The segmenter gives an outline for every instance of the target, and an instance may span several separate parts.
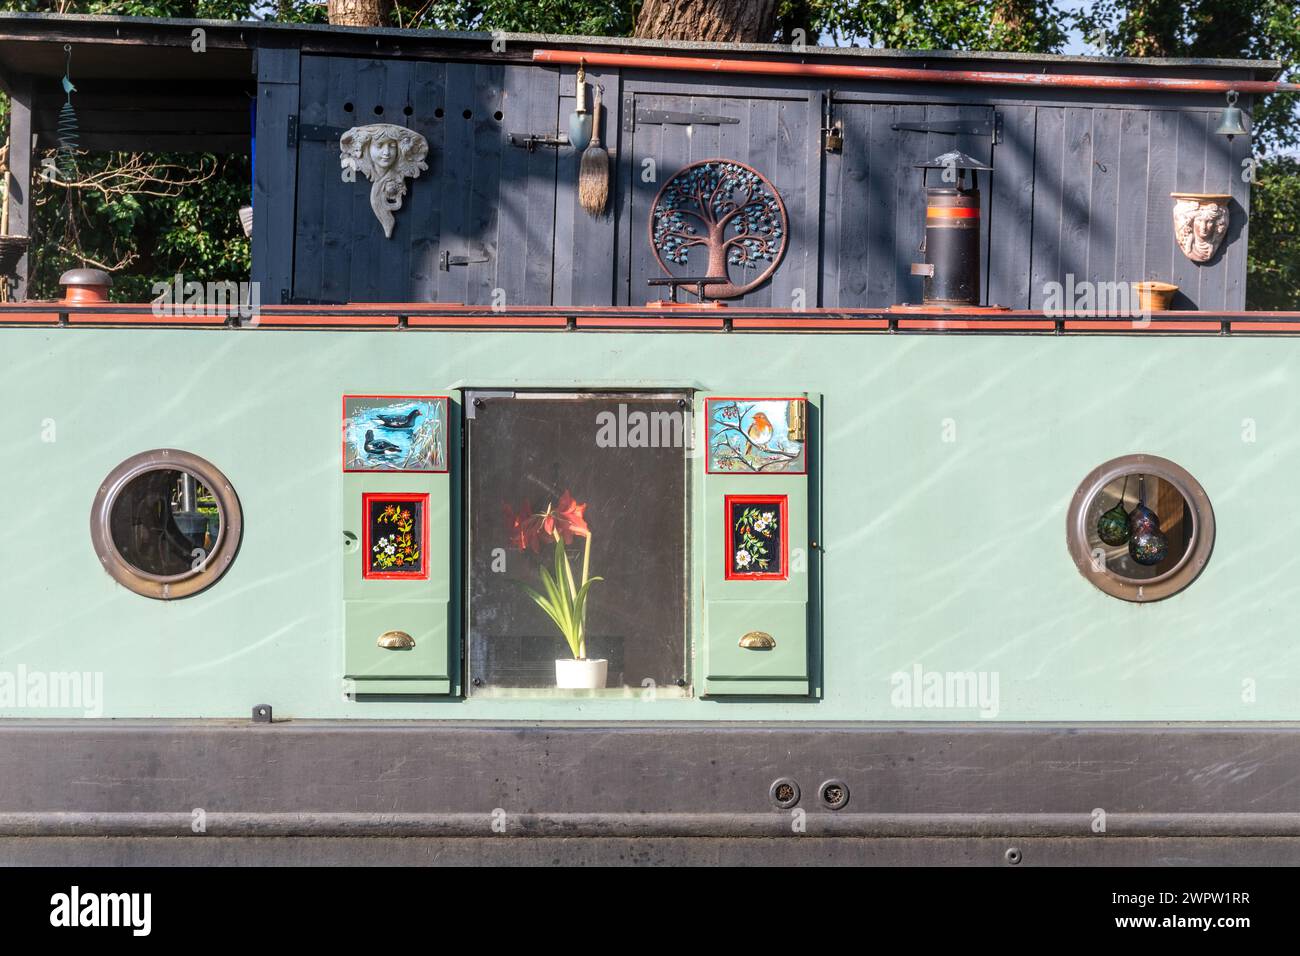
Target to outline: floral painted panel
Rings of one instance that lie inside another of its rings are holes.
[[[803,398],[710,398],[706,400],[707,468],[710,473],[761,474],[803,474],[806,470],[805,445],[806,423],[806,404]]]
[[[428,494],[364,494],[363,501],[364,535],[363,540],[363,578],[423,579],[428,577],[426,546],[428,535]]]
[[[783,579],[787,578],[788,542],[786,530],[787,496],[747,496],[725,496],[725,506],[728,524],[726,579]]]
[[[343,471],[350,472],[399,471],[408,472],[443,472],[447,470],[447,398],[437,396],[346,395],[343,400]]]

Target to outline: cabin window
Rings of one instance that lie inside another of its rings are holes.
[[[175,449],[157,449],[131,457],[114,469],[100,485],[92,508],[91,541],[103,567],[120,584],[141,595],[158,599],[174,599],[197,593],[216,582],[233,561],[241,537],[242,515],[233,487],[217,468],[200,457]]]
[[[1107,462],[1088,475],[1075,492],[1068,514],[1067,536],[1071,553],[1081,573],[1103,592],[1128,601],[1143,602],[1169,597],[1188,586],[1203,570],[1212,550],[1215,531],[1213,511],[1204,489],[1185,469],[1166,459],[1148,455],[1130,455]]]
[[[678,392],[579,393],[470,391],[466,395],[466,448],[468,607],[468,679],[470,695],[573,695],[569,660],[606,661],[603,674],[581,690],[599,696],[672,697],[687,694],[687,481],[691,423],[689,394]]]

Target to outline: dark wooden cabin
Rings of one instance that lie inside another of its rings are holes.
[[[1180,286],[1173,308],[1230,311],[1244,309],[1249,190],[1240,173],[1251,144],[1214,135],[1224,94],[1125,89],[1126,79],[1265,80],[1277,76],[1277,64],[1239,61],[1143,60],[842,49],[649,43],[631,40],[365,30],[291,25],[0,15],[0,69],[14,99],[14,132],[30,127],[38,150],[55,144],[66,44],[72,44],[83,147],[227,152],[251,149],[249,103],[257,102],[252,278],[262,284],[263,304],[401,302],[577,306],[641,305],[660,296],[646,281],[663,273],[651,250],[647,218],[661,184],[688,163],[717,156],[751,165],[778,190],[791,222],[788,249],[772,277],[733,303],[750,307],[860,309],[920,301],[920,280],[908,272],[922,238],[925,203],[918,164],[954,147],[993,168],[982,184],[982,302],[1018,309],[1040,309],[1048,282],[1158,280]],[[604,88],[603,142],[610,148],[614,180],[606,215],[593,218],[576,201],[578,158],[570,147],[525,146],[529,136],[557,136],[574,108],[575,67],[536,61],[542,51],[633,54],[946,70],[1105,75],[1117,81],[1113,90],[722,73],[589,65],[586,77]],[[390,239],[378,228],[364,188],[340,182],[339,136],[352,126],[374,122],[402,124],[427,138],[429,168],[410,187]],[[1176,191],[1231,193],[1231,230],[1214,262],[1198,266],[1181,254],[1170,236],[1171,193]],[[20,185],[11,200],[12,226],[26,225],[25,196]],[[16,147],[12,167],[19,180],[29,174],[31,160]],[[827,142],[826,129],[842,132],[842,147]]]

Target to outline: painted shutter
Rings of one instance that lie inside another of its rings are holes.
[[[351,695],[446,695],[458,692],[455,670],[453,607],[454,565],[451,534],[454,479],[452,456],[459,449],[457,403],[445,396],[352,396],[344,398],[344,461],[342,514],[344,534],[343,589],[344,675]],[[373,427],[375,411],[407,410],[416,407],[430,408],[424,421],[437,426],[429,471],[349,471],[349,425],[402,446],[405,433]],[[419,561],[385,568],[379,555],[407,534],[391,521],[375,522],[388,506],[411,512],[411,532],[419,538]],[[415,641],[412,647],[384,647],[380,638],[398,631]]]
[[[704,696],[807,696],[811,691],[812,632],[809,612],[811,548],[809,465],[814,452],[810,440],[819,399],[806,393],[770,397],[697,394],[695,413],[702,425],[697,439],[704,443],[696,464],[703,501],[703,555],[704,631],[702,645]]]

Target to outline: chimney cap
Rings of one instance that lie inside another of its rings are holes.
[[[59,282],[60,286],[112,287],[112,280],[110,275],[102,270],[87,268],[80,268],[67,271],[60,276]]]

